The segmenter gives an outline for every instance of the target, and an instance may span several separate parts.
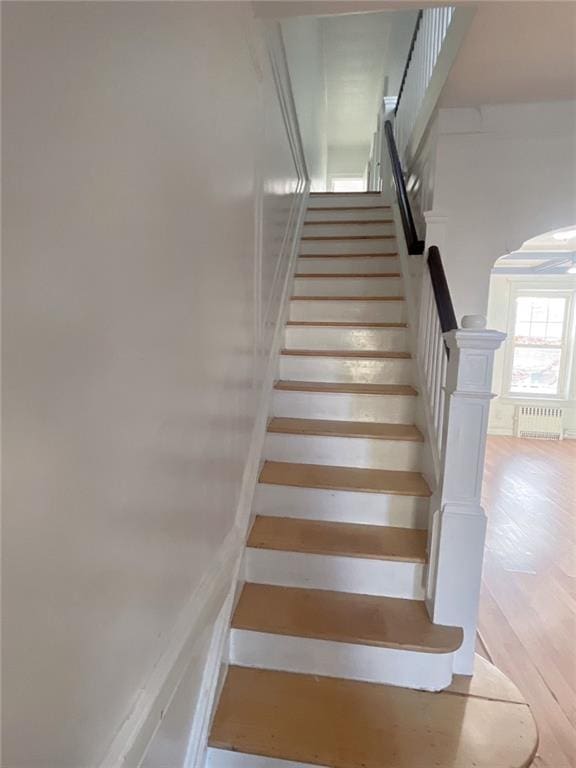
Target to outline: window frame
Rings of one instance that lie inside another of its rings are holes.
[[[528,401],[564,401],[569,399],[570,370],[572,365],[574,332],[574,289],[566,288],[559,289],[531,287],[529,284],[514,286],[510,298],[508,320],[508,340],[504,371],[504,379],[505,385],[503,395],[506,399]],[[566,298],[562,337],[559,345],[543,344],[516,344],[514,340],[516,323],[517,307],[517,299],[522,297],[533,298]],[[550,393],[521,392],[512,390],[512,377],[514,354],[516,347],[523,348],[546,349],[560,349],[560,365],[558,381],[558,389],[555,394]]]

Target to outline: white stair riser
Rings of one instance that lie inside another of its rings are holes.
[[[388,208],[369,208],[365,209],[359,208],[355,210],[348,210],[344,208],[340,210],[320,210],[308,209],[306,216],[305,222],[332,221],[336,222],[353,221],[370,221],[381,220],[389,222],[393,220],[393,212]]]
[[[299,321],[344,322],[405,322],[406,316],[405,301],[400,300],[386,301],[364,301],[360,299],[347,301],[331,300],[297,300],[290,301],[290,320]]]
[[[416,471],[420,470],[422,445],[418,442],[349,437],[320,436],[267,433],[264,448],[264,457],[268,460],[336,466],[382,469],[405,471]]]
[[[329,768],[329,766],[316,765],[248,754],[210,747],[207,751],[205,768]]]
[[[382,206],[384,203],[381,193],[367,194],[343,194],[310,195],[308,202],[308,210],[320,207],[347,207]]]
[[[415,398],[410,396],[354,394],[344,393],[323,393],[275,390],[273,397],[272,415],[300,418],[380,422],[414,424]]]
[[[300,246],[300,254],[359,254],[382,253],[397,253],[397,244],[395,238],[373,239],[351,239],[341,238],[336,240],[302,240]]]
[[[246,630],[232,629],[230,639],[230,663],[240,666],[350,679],[431,691],[438,691],[449,686],[452,680],[453,653],[430,653],[301,637],[263,633]]]
[[[325,224],[309,223],[304,223],[302,235],[305,237],[313,236],[338,236],[342,237],[359,236],[372,236],[391,235],[395,234],[395,226],[393,222],[371,223],[361,224],[336,222]]]
[[[285,332],[285,349],[354,350],[407,351],[409,347],[408,333],[406,328],[354,328],[326,327],[307,327],[287,326]]]
[[[375,278],[377,277],[361,278],[348,277],[344,278],[326,278],[296,277],[294,281],[294,296],[373,296],[377,295],[394,296],[403,296],[403,283],[401,278],[395,277]]]
[[[422,600],[424,596],[423,580],[425,565],[417,563],[382,560],[259,549],[248,547],[246,551],[245,568],[246,580],[251,582],[276,585],[340,591],[351,593]]]
[[[396,256],[388,256],[380,257],[375,256],[364,258],[331,257],[319,258],[298,258],[296,271],[298,274],[309,273],[315,274],[322,273],[353,273],[401,273],[401,268],[399,260]]]
[[[337,522],[408,528],[424,529],[428,528],[429,498],[370,493],[284,486],[265,484],[257,484],[253,507],[254,514],[258,515],[297,518]]]
[[[285,380],[383,384],[410,384],[412,379],[412,360],[397,358],[371,359],[336,358],[310,356],[280,355],[280,378]]]

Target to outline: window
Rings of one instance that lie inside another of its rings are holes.
[[[555,397],[563,394],[566,343],[569,303],[569,295],[535,294],[531,295],[518,295],[515,300],[514,310],[511,366],[509,392],[517,396],[544,396]]]

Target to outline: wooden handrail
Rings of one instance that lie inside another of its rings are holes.
[[[400,102],[404,89],[411,61],[423,15],[423,10],[420,10],[418,13],[411,41],[403,74],[396,104],[394,110],[394,114],[397,114]]]
[[[427,262],[437,311],[442,333],[446,333],[457,329],[458,325],[446,277],[441,258],[440,252],[437,246],[429,246]],[[449,358],[449,349],[445,342],[446,352]]]
[[[415,225],[412,213],[401,164],[394,137],[392,124],[389,120],[385,122],[385,134],[391,163],[392,171],[404,233],[409,254],[414,255],[419,255],[424,253],[424,241],[419,239]]]

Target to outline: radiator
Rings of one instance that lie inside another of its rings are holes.
[[[563,411],[561,408],[538,406],[518,406],[516,409],[515,432],[515,436],[525,438],[531,438],[549,440],[559,440],[563,439]]]

